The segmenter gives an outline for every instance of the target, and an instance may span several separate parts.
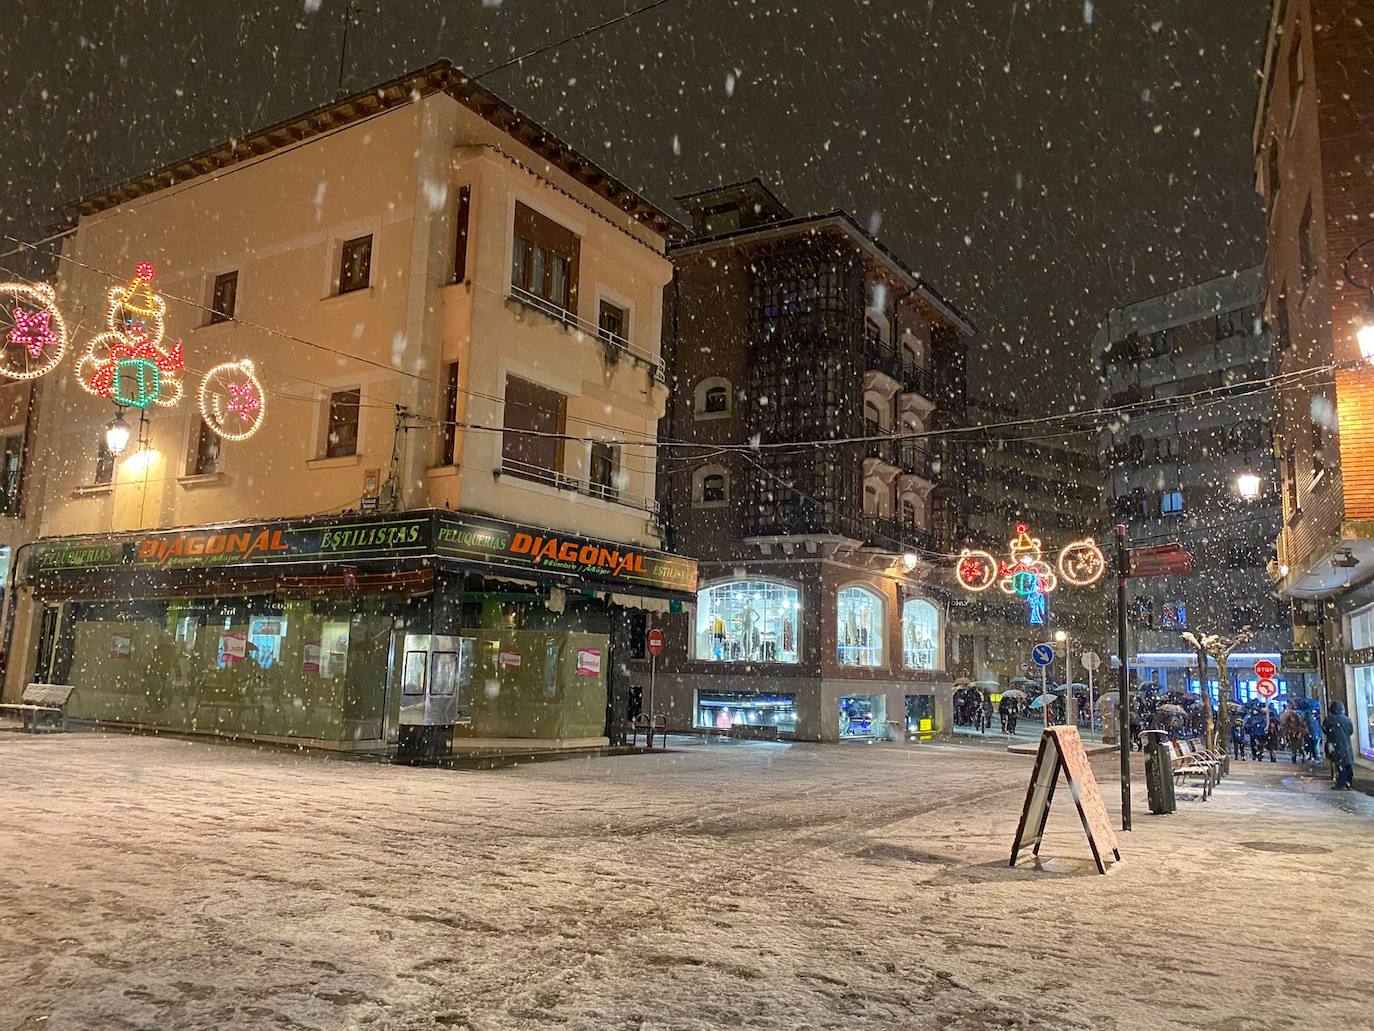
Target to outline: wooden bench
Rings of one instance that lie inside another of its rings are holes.
[[[0,712],[13,712],[19,715],[22,729],[29,732],[54,731],[64,731],[68,729],[67,705],[73,690],[73,686],[33,683],[25,687],[19,703],[0,704]]]
[[[1178,739],[1169,741],[1172,772],[1176,783],[1191,778],[1201,782],[1201,797],[1204,801],[1209,798],[1214,787],[1220,781],[1223,759],[1209,750],[1201,748],[1195,739]]]

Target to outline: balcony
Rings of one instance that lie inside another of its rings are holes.
[[[866,345],[865,358],[867,369],[877,371],[899,383],[904,391],[917,393],[927,398],[933,397],[933,379],[930,370],[917,365],[907,359],[896,349],[882,342],[869,338]]]
[[[933,549],[933,537],[929,532],[890,516],[865,515],[863,518],[864,544],[888,551],[900,550],[904,548],[921,549]]]
[[[608,362],[612,364],[624,358],[647,368],[654,379],[660,382],[666,382],[665,366],[661,358],[632,344],[628,339],[598,327],[539,295],[516,285],[510,284],[508,299],[523,306],[537,311],[583,336],[595,339],[603,346]]]
[[[500,467],[496,471],[496,476],[507,476],[542,484],[602,501],[643,511],[656,519],[660,509],[656,500],[624,492],[612,485],[582,481],[556,470],[503,456]]]
[[[931,455],[920,440],[898,440],[896,444],[896,464],[902,473],[919,476],[928,481],[933,482],[933,464]]]

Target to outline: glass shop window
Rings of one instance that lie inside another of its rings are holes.
[[[737,580],[708,587],[698,592],[695,643],[695,658],[706,661],[772,663],[796,663],[798,659],[798,631],[801,612],[800,591],[788,585],[769,581]]]
[[[880,666],[883,662],[883,600],[877,593],[861,587],[851,587],[840,590],[837,600],[838,662],[843,665]]]

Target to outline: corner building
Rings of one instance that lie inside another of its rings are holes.
[[[77,354],[141,260],[156,269],[151,288],[166,298],[166,338],[183,342],[185,395],[178,405],[118,409],[133,438],[118,456],[104,442],[117,405],[82,389],[70,363],[49,376],[37,435],[39,539],[26,550],[5,692],[14,697],[30,679],[73,685],[73,717],[135,726],[384,751],[416,738],[602,743],[624,724],[632,623],[694,597],[695,564],[661,550],[652,444],[667,395],[659,349],[663,291],[672,274],[664,245],[683,228],[606,172],[446,63],[441,62],[128,181],[81,201],[59,263],[59,303],[86,326]],[[212,365],[252,359],[266,406],[262,430],[241,442],[219,439],[196,404],[197,384]],[[151,376],[116,383],[118,397],[168,386]]]
[[[669,616],[652,706],[675,726],[822,740],[935,736],[951,729],[951,680],[945,668],[948,592],[931,581],[933,553],[950,548],[954,498],[942,475],[945,447],[919,435],[959,419],[965,394],[965,339],[975,331],[969,320],[841,211],[796,217],[758,179],[681,198],[696,236],[670,250],[676,271],[667,302],[665,351],[674,391],[663,426],[663,438],[705,446],[708,456],[686,460],[667,448],[659,472],[674,548],[699,559],[702,580],[693,615]],[[759,447],[709,455],[710,445],[745,446]],[[819,447],[813,441],[861,439]]]

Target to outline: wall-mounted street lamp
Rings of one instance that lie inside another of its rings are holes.
[[[1344,277],[1350,284],[1368,292],[1370,296],[1365,305],[1364,311],[1356,330],[1356,338],[1361,358],[1367,362],[1374,362],[1374,239],[1370,239],[1355,246],[1346,257],[1343,266]],[[1352,269],[1363,268],[1358,278]]]
[[[1258,475],[1250,472],[1243,472],[1237,476],[1236,483],[1237,492],[1244,501],[1251,502],[1257,500],[1260,494],[1261,486],[1261,480]]]
[[[105,427],[105,445],[110,454],[116,457],[120,456],[126,449],[131,435],[131,428],[124,419],[123,410],[120,409],[113,420]]]
[[[917,555],[912,552],[906,552],[902,557],[903,564],[907,571],[913,571],[916,567],[919,560]]]

